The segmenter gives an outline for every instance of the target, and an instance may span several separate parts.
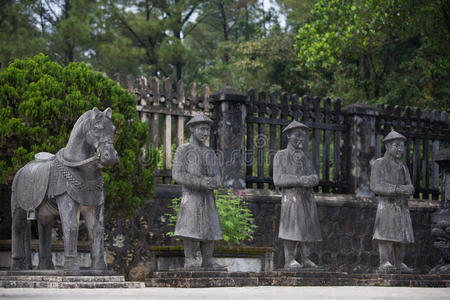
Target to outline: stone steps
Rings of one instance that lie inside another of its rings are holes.
[[[169,271],[165,272],[154,272],[149,280],[145,283],[147,287],[185,287],[189,288],[202,287],[229,287],[252,286],[379,286],[432,287],[450,287],[450,275],[433,275],[411,274],[350,274],[342,272],[303,272],[279,271],[254,273],[248,272],[235,272],[187,271]]]
[[[43,271],[37,270],[28,270],[24,271],[0,271],[0,287],[3,288],[142,288],[146,285],[142,282],[126,282],[124,276],[115,274],[110,271],[99,271],[83,270],[75,271],[53,270],[47,270]]]
[[[142,288],[146,285],[142,282],[128,282],[124,281],[112,282],[97,282],[83,281],[69,282],[55,281],[51,282],[45,281],[28,281],[6,280],[2,280],[0,283],[0,288]]]

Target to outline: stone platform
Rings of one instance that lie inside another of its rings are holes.
[[[123,275],[117,275],[110,271],[81,270],[77,271],[53,270],[25,270],[23,271],[0,271],[0,287],[3,288],[142,288],[146,286],[141,282],[127,282]]]
[[[347,273],[343,272],[297,272],[283,271],[261,272],[229,272],[195,271],[170,271],[166,272],[154,272],[151,278],[144,283],[148,287],[176,287],[193,288],[216,287],[268,286],[386,286],[409,287],[450,287],[450,274],[446,275],[397,274]]]

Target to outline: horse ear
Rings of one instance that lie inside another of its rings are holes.
[[[112,115],[112,110],[109,106],[107,109],[105,109],[104,113],[108,119],[111,119]]]
[[[100,111],[97,107],[94,107],[92,110],[94,114],[93,115],[94,119],[98,114],[99,116]]]

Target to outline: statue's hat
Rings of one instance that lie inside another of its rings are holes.
[[[382,140],[386,143],[387,142],[389,142],[398,139],[405,141],[407,140],[407,138],[401,134],[393,130]]]
[[[293,120],[289,125],[284,128],[282,132],[285,133],[291,130],[295,129],[299,129],[308,130],[309,128],[308,126],[300,122]]]
[[[206,123],[209,125],[211,125],[213,122],[210,118],[205,115],[201,114],[194,116],[190,121],[189,120],[186,124],[186,127],[191,127],[189,126],[195,125],[201,123]]]

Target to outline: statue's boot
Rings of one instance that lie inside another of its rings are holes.
[[[197,268],[199,267],[198,262],[196,258],[197,245],[197,241],[189,239],[185,239],[183,240],[184,248],[185,259],[184,262],[184,268],[186,269]]]
[[[38,268],[41,270],[53,270],[55,269],[54,265],[52,261],[52,256],[47,256],[43,257],[39,257],[39,264]]]
[[[11,270],[24,270],[28,269],[25,257],[21,257],[19,258],[13,258],[11,262]]]
[[[402,273],[413,273],[413,269],[408,267],[404,262],[405,255],[406,245],[402,243],[395,243],[394,247],[395,257],[395,267]]]
[[[218,264],[213,262],[214,242],[215,241],[201,241],[200,244],[200,248],[202,255],[202,268],[225,268],[225,266]]]
[[[380,265],[378,269],[378,272],[383,273],[391,273],[395,272],[395,268],[393,264],[390,262],[393,262],[395,258],[394,253],[394,246],[392,242],[379,240],[378,242],[379,250],[380,261]]]
[[[285,261],[284,268],[288,269],[295,268],[301,268],[303,267],[295,258],[296,242],[292,241],[285,240],[283,243],[284,247]]]
[[[389,262],[386,262],[382,264],[381,263],[377,271],[381,273],[390,273],[394,272],[396,268]]]
[[[303,266],[303,265],[299,263],[299,262],[294,259],[295,260],[287,261],[289,262],[285,263],[284,268],[289,269],[302,268]]]
[[[104,258],[103,256],[99,257],[93,256],[92,258],[91,269],[96,270],[107,270],[107,266],[104,260]]]
[[[400,263],[397,267],[400,271],[402,273],[413,273],[414,271],[414,269],[409,267],[404,263]]]
[[[309,245],[308,245],[305,243],[301,243],[300,246],[302,258],[302,263],[304,268],[318,268],[318,265],[317,265],[312,261],[309,259],[310,249]]]

